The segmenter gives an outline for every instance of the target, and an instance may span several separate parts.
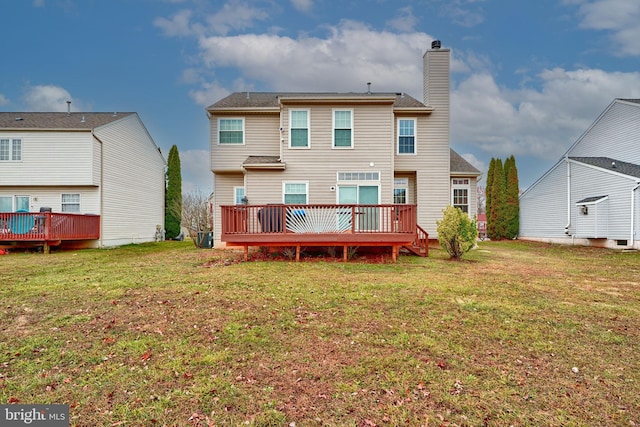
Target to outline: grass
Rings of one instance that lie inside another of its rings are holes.
[[[271,261],[239,262],[241,253],[195,249],[191,243],[175,242],[127,246],[116,249],[40,254],[13,254],[0,257],[0,329],[0,403],[69,403],[73,426],[239,426],[398,426],[506,426],[564,426],[639,425],[640,359],[637,349],[640,331],[640,253],[517,242],[484,242],[461,262],[448,261],[442,250],[432,250],[429,258],[402,256],[397,264],[313,260],[305,262]]]

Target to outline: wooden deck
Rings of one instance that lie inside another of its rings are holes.
[[[47,254],[51,246],[56,246],[65,241],[96,240],[100,238],[100,215],[86,215],[63,213],[52,213],[48,212],[36,213],[18,212],[14,213],[0,213],[0,246],[6,248],[30,246],[43,246]]]
[[[221,239],[229,246],[243,246],[245,251],[245,259],[248,259],[248,248],[252,246],[287,246],[296,248],[296,260],[300,259],[300,248],[312,246],[329,247],[342,247],[345,261],[349,247],[364,246],[391,246],[393,260],[396,261],[399,250],[403,247],[420,256],[428,256],[428,234],[416,224],[417,206],[402,204],[382,205],[300,205],[268,204],[270,205],[244,205],[222,206],[222,226]]]

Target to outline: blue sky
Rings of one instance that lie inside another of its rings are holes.
[[[234,91],[367,91],[366,82],[372,82],[372,91],[402,91],[422,100],[422,55],[435,38],[452,51],[452,147],[484,172],[492,157],[516,156],[522,188],[529,186],[551,166],[616,97],[640,99],[640,0],[342,0],[77,0],[23,0],[2,2],[3,36],[0,41],[4,61],[0,75],[0,111],[67,111],[67,99],[72,101],[72,111],[136,111],[165,156],[174,143],[178,146],[181,158],[184,191],[211,192],[212,179],[209,167],[209,131],[205,107]]]

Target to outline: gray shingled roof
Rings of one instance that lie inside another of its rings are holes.
[[[452,149],[450,149],[450,173],[456,173],[473,174],[480,175],[481,173],[478,169],[473,166],[461,156],[456,152]]]
[[[281,163],[280,157],[276,156],[248,156],[246,160],[243,163],[243,165],[255,165],[272,164],[276,164]]]
[[[619,98],[620,100],[628,102],[636,103],[640,104],[640,99],[631,99]]]
[[[374,96],[395,97],[394,107],[399,108],[405,108],[426,107],[425,104],[406,94],[400,93],[357,93],[351,92],[347,93],[331,92],[236,92],[224,98],[209,106],[206,110],[234,108],[279,108],[279,98],[289,97],[302,98],[325,98],[329,99],[337,97],[352,97],[355,99],[361,99]]]
[[[136,113],[128,112],[109,113],[75,112],[70,113],[60,112],[0,112],[0,129],[21,129],[72,130],[91,130],[123,118]]]
[[[569,157],[569,159],[582,163],[605,169],[610,171],[619,173],[637,178],[640,178],[640,165],[638,165],[606,157]]]
[[[600,200],[608,197],[608,195],[603,195],[605,196],[600,196],[588,197],[580,200],[575,203],[577,204],[584,204],[596,202]]]

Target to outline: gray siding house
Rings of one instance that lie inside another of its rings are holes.
[[[520,238],[547,242],[601,246],[612,248],[640,248],[640,99],[615,99],[590,127],[555,165],[520,196]]]
[[[449,140],[450,124],[450,50],[440,48],[439,42],[424,54],[424,103],[404,93],[377,93],[369,91],[360,93],[239,92],[222,99],[207,108],[211,133],[211,169],[214,175],[214,244],[218,247],[226,245],[221,240],[221,206],[247,204],[411,204],[417,206],[417,223],[428,231],[430,238],[437,238],[436,223],[447,205],[454,204],[472,215],[476,213],[476,180],[481,173],[451,149]]]

